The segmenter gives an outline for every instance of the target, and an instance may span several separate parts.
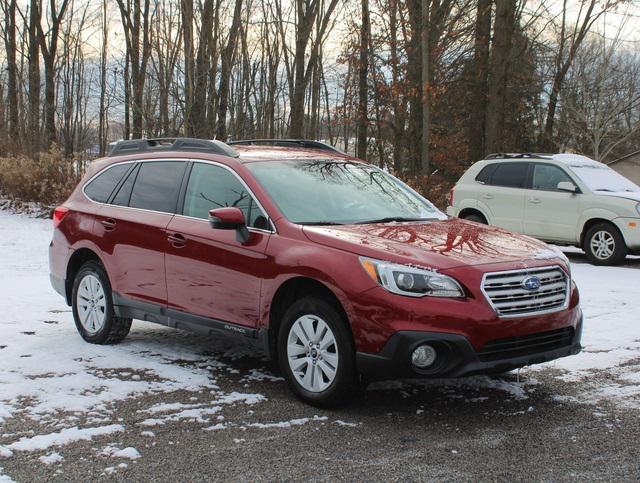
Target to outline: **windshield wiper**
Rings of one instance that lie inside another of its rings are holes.
[[[423,221],[431,221],[436,218],[422,218],[400,217],[386,217],[378,219],[371,220],[367,220],[358,222],[355,224],[374,224],[394,222],[400,222]]]
[[[313,221],[309,222],[297,222],[297,224],[307,226],[314,226],[333,225],[344,225],[345,223],[334,222],[330,221]]]

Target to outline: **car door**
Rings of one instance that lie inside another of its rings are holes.
[[[524,228],[523,222],[524,212],[524,191],[527,181],[528,162],[501,162],[496,164],[490,176],[478,190],[478,204],[488,210],[491,224],[516,232],[522,233]]]
[[[266,248],[272,232],[267,216],[238,175],[226,166],[204,162],[194,162],[186,186],[181,214],[173,218],[166,229],[166,236],[170,242],[167,247],[166,262],[169,314],[173,318],[201,325],[217,326],[222,323],[235,326],[223,325],[226,329],[242,332],[242,327],[256,327],[260,319],[260,300],[261,286],[267,265]],[[212,229],[208,221],[208,212],[213,208],[235,206],[243,211],[251,236],[245,244],[237,239],[235,230]]]
[[[156,308],[144,306],[151,312],[160,312],[166,308],[167,298],[164,257],[167,245],[165,228],[174,215],[187,161],[146,161],[141,163],[132,170],[109,202],[99,211],[94,228],[97,242],[102,250],[105,262],[117,303],[145,302],[153,304]]]
[[[576,242],[577,225],[580,212],[580,194],[557,190],[558,182],[568,182],[575,183],[568,173],[558,166],[545,163],[534,163],[532,167],[530,189],[526,189],[525,200],[525,233],[540,239],[549,241]]]

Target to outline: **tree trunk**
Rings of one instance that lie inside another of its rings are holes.
[[[219,87],[218,90],[219,99],[218,110],[218,117],[216,131],[216,138],[222,141],[226,141],[227,137],[226,121],[228,108],[229,93],[231,72],[234,60],[234,56],[236,49],[236,43],[240,27],[243,0],[236,0],[231,28],[229,32],[228,39],[222,58]]]
[[[422,0],[422,16],[421,49],[422,71],[422,114],[421,159],[421,173],[427,176],[430,172],[430,158],[429,153],[430,131],[430,87],[431,79],[430,66],[431,62],[430,37],[430,29],[431,25],[430,18],[430,0]]]
[[[509,73],[511,53],[511,42],[514,29],[516,0],[496,0],[496,15],[494,27],[494,38],[491,55],[491,71],[486,122],[486,151],[491,152],[502,152],[505,148],[504,140],[505,112],[507,81]]]
[[[475,34],[474,56],[469,85],[468,97],[470,105],[468,133],[469,143],[469,157],[472,162],[482,159],[486,155],[485,148],[485,122],[487,114],[488,82],[491,22],[492,0],[478,0]]]
[[[359,77],[358,92],[359,96],[356,156],[361,159],[367,160],[368,116],[368,73],[369,51],[370,24],[369,13],[369,4],[368,0],[361,0],[361,14],[362,18],[360,36],[359,69]]]
[[[101,17],[102,27],[102,45],[100,63],[100,95],[99,118],[99,151],[101,156],[105,156],[107,145],[107,124],[106,101],[107,77],[107,65],[109,22],[107,15],[107,0],[103,0],[102,5]]]
[[[7,93],[8,115],[8,133],[10,142],[15,148],[19,143],[20,136],[19,121],[18,92],[16,54],[17,50],[16,41],[16,0],[9,0],[4,7],[6,20],[5,29],[5,42],[7,62]]]
[[[40,5],[38,0],[32,0],[31,5],[28,33],[29,41],[28,77],[29,101],[28,142],[28,147],[29,153],[33,156],[40,151],[41,146],[40,129],[40,93],[41,89],[40,80],[40,65],[39,61],[40,53],[40,46],[38,38],[38,26],[41,20]]]

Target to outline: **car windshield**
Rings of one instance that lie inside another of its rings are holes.
[[[268,193],[285,216],[293,223],[315,225],[346,224],[443,219],[447,217],[429,202],[399,180],[377,168],[366,164],[332,160],[312,160],[308,161],[285,161],[248,163],[248,168]]]
[[[571,170],[593,191],[608,192],[640,192],[640,187],[612,169],[604,165],[599,166],[595,165],[577,166],[571,166]]]

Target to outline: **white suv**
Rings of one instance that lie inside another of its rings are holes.
[[[591,263],[601,265],[620,263],[628,253],[640,253],[640,187],[603,164],[583,156],[571,154],[494,154],[470,167],[451,191],[447,214],[465,219],[498,226],[515,232],[527,234],[542,240],[562,245],[573,245],[582,247]]]

